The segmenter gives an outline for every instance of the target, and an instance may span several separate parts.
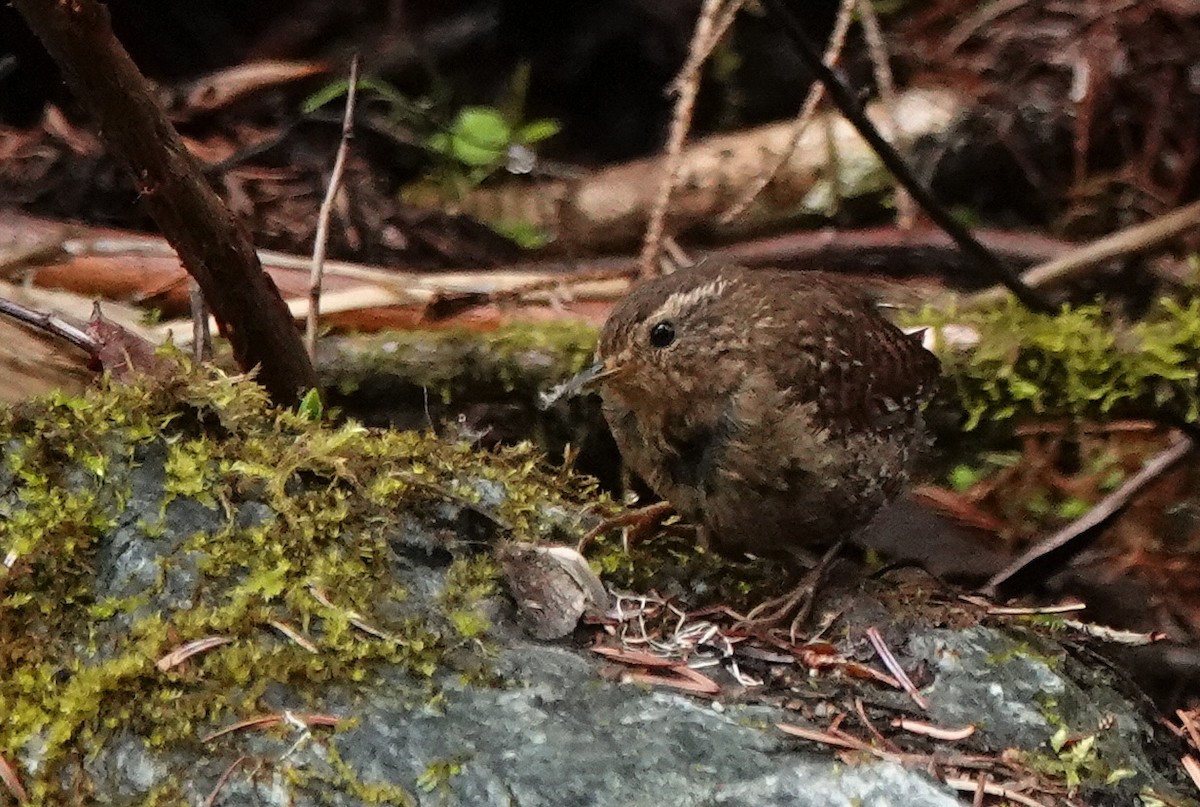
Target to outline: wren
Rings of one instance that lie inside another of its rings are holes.
[[[834,545],[854,533],[906,488],[915,461],[929,444],[922,411],[935,389],[940,363],[915,336],[907,335],[882,316],[870,294],[854,279],[821,273],[709,265],[683,270],[639,284],[614,308],[601,333],[595,365],[580,376],[575,386],[599,386],[606,418],[626,464],[700,531],[700,542],[723,554],[804,558],[810,548]]]

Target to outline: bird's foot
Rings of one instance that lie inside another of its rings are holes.
[[[669,503],[664,501],[631,510],[623,514],[607,519],[583,536],[576,548],[581,554],[599,536],[617,528],[623,528],[623,544],[625,549],[645,537],[652,531],[661,525],[663,521],[675,512]]]
[[[742,630],[759,630],[779,628],[790,618],[788,633],[793,642],[800,629],[811,613],[816,593],[825,576],[844,546],[844,542],[838,542],[825,553],[815,565],[805,572],[798,585],[784,594],[755,606],[735,626]]]

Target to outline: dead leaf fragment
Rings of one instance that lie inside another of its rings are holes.
[[[545,640],[561,638],[571,633],[585,614],[602,614],[609,606],[609,596],[599,578],[591,571],[582,555],[572,548],[564,546],[537,546],[526,543],[511,543],[497,548],[496,553],[526,628],[533,637]]]

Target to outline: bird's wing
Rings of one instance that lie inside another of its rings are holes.
[[[797,355],[794,376],[790,381],[795,398],[815,402],[820,416],[833,431],[860,428],[883,428],[906,421],[931,397],[936,388],[940,367],[937,358],[922,346],[920,335],[907,335],[885,318],[866,294],[847,291],[817,297],[804,315],[807,321],[803,327],[792,328],[793,337],[787,340]]]

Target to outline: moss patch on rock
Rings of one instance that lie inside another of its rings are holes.
[[[463,397],[478,398],[482,394],[519,393],[531,400],[533,395],[584,368],[592,359],[598,331],[585,323],[565,322],[511,324],[486,334],[457,328],[440,331],[391,331],[368,337],[357,336],[350,340],[332,340],[327,343],[323,360],[319,360],[323,378],[345,395],[382,376],[402,379],[406,384],[427,390],[431,397],[445,401]]]
[[[1200,415],[1200,302],[1162,299],[1138,323],[1125,322],[1101,305],[1065,307],[1053,317],[1032,313],[1014,301],[983,310],[925,310],[905,315],[902,321],[945,329],[970,329],[978,336],[973,345],[963,349],[940,339],[945,379],[936,408],[956,414],[945,430],[972,430],[984,424],[1003,430],[1026,419],[1103,420],[1144,414],[1148,408],[1194,423]],[[387,333],[368,338],[330,342],[322,377],[349,400],[371,409],[393,406],[410,410],[421,418],[461,411],[474,403],[519,402],[527,416],[519,420],[526,436],[539,441],[547,428],[560,439],[550,447],[556,452],[565,438],[575,443],[598,424],[599,410],[583,401],[562,404],[540,418],[530,415],[537,394],[570,376],[589,362],[596,342],[596,329],[577,323],[523,323],[484,334],[455,330],[438,333]]]
[[[941,395],[944,406],[963,411],[965,430],[988,424],[1005,426],[1023,419],[1107,420],[1132,414],[1144,417],[1149,409],[1195,423],[1200,414],[1200,300],[1181,302],[1166,298],[1158,302],[1144,319],[1134,324],[1117,320],[1100,305],[1064,307],[1055,317],[1033,313],[1013,301],[993,309],[966,311],[924,311],[910,319],[942,329],[971,328],[979,334],[977,344],[966,350],[948,347],[940,351],[947,379]]]
[[[198,743],[213,731],[272,709],[268,689],[282,685],[311,698],[314,711],[326,686],[352,688],[385,668],[432,682],[437,671],[451,670],[478,681],[487,678],[486,640],[498,572],[486,557],[471,558],[468,545],[500,540],[575,539],[599,500],[590,481],[549,470],[528,444],[492,453],[423,433],[369,430],[353,422],[334,428],[269,406],[261,387],[214,373],[151,387],[113,386],[0,411],[0,670],[0,755],[17,766],[34,801],[66,804],[68,791],[87,792],[86,759],[116,733],[134,733],[149,748]],[[155,663],[189,642],[217,636],[227,643],[172,665]],[[435,559],[446,571],[435,581],[403,574],[407,553]],[[414,585],[437,585],[434,593],[412,591]]]

